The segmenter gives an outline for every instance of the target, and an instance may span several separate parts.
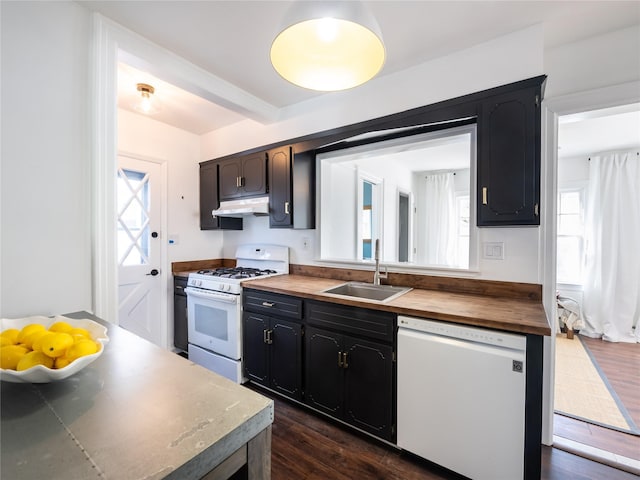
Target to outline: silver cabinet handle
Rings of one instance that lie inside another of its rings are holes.
[[[338,366],[339,368],[343,368],[343,363],[342,359],[343,357],[342,352],[338,352]]]
[[[266,307],[270,307],[269,308],[274,306],[276,304],[272,302],[263,301],[262,304],[262,306]]]
[[[482,190],[482,202],[485,206],[486,205],[488,204],[488,200],[487,198],[488,196],[487,187],[483,187]]]
[[[343,352],[342,357],[343,355],[343,362],[342,360],[343,366],[344,369],[348,368],[347,358],[348,352]]]
[[[290,206],[289,202],[285,202],[284,207],[285,214],[290,214]]]

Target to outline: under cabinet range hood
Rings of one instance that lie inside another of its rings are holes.
[[[269,214],[269,196],[264,197],[246,198],[235,200],[220,202],[220,208],[211,212],[214,217],[240,217],[253,215],[260,216]]]

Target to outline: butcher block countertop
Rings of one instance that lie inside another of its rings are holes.
[[[535,299],[489,296],[463,293],[455,293],[425,289],[414,289],[395,299],[385,302],[370,301],[354,298],[340,298],[323,294],[322,291],[342,284],[346,280],[340,280],[293,274],[276,276],[263,279],[250,280],[242,282],[243,287],[353,306],[393,312],[399,314],[445,321],[517,333],[549,336],[551,332],[541,300]]]

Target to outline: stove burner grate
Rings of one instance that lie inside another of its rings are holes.
[[[196,273],[203,275],[222,278],[243,279],[252,278],[265,275],[278,273],[274,270],[268,269],[261,269],[245,267],[235,267],[233,268],[221,268],[200,270]]]

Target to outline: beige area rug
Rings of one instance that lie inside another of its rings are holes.
[[[573,339],[568,339],[562,335],[556,335],[555,401],[554,409],[558,413],[606,427],[630,433],[640,433],[613,391],[610,387],[604,375],[597,367],[577,334]]]

